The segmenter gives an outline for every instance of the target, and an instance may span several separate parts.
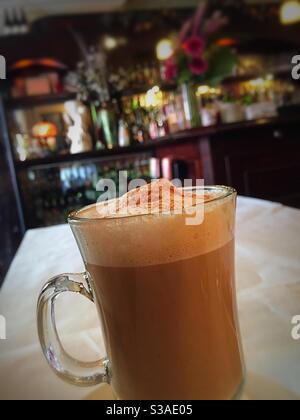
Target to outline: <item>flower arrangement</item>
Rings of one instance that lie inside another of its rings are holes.
[[[218,31],[228,23],[228,19],[219,11],[215,11],[211,16],[207,18],[208,10],[208,6],[207,1],[202,1],[193,17],[185,22],[176,40],[173,55],[166,61],[163,76],[164,80],[169,83],[202,83],[214,85],[219,83],[225,77],[232,74],[233,69],[237,61],[237,57],[230,47],[221,46],[215,42]]]
[[[97,101],[100,103],[106,102],[110,100],[110,92],[107,75],[106,55],[100,47],[90,47],[87,52],[83,60],[77,64],[77,81],[76,83],[78,91],[78,98],[84,101],[94,102]]]

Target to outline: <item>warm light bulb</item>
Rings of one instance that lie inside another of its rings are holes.
[[[118,47],[118,42],[116,38],[106,35],[103,39],[103,45],[104,49],[108,50],[112,50]]]
[[[173,44],[171,40],[167,39],[163,39],[157,44],[156,51],[157,58],[162,61],[164,61],[168,59],[172,56],[174,51],[173,48]]]
[[[199,96],[207,94],[210,92],[210,87],[205,85],[201,86],[199,86],[197,90],[197,96]]]
[[[282,5],[280,11],[280,17],[281,23],[285,25],[292,24],[299,22],[300,22],[300,2],[295,0],[286,0]]]
[[[32,127],[32,132],[33,136],[37,138],[46,139],[51,137],[55,137],[59,134],[58,133],[57,127],[53,123],[45,121],[41,121],[36,124]]]
[[[145,101],[145,105],[144,103],[145,108],[160,107],[162,106],[163,96],[163,95],[159,87],[157,86],[155,86],[147,92],[144,99]]]

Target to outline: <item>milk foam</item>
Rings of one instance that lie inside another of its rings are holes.
[[[131,191],[119,198],[91,206],[79,211],[78,216],[82,218],[100,218],[130,216],[151,214],[159,214],[177,211],[183,211],[202,203],[212,198],[211,196],[203,192],[202,194],[185,191],[176,187],[166,179],[162,179]]]
[[[149,214],[146,199],[141,207],[128,206],[128,196],[135,198],[136,192],[132,192],[116,200],[112,200],[108,205],[92,205],[76,213],[77,219],[69,222],[75,235],[85,262],[90,264],[111,267],[137,267],[175,262],[211,252],[225,245],[233,239],[235,221],[234,215],[235,195],[228,196],[228,190],[221,187],[203,195],[190,194],[189,206],[192,199],[193,205],[204,205],[204,221],[200,225],[190,226],[186,225],[186,216],[184,204],[182,197],[182,191],[172,186],[171,202],[175,208],[182,206],[183,210],[182,214],[167,214],[163,201],[159,195],[151,202],[153,213]],[[148,185],[140,192],[139,197],[145,194],[148,198],[152,187]],[[166,181],[159,181],[162,185],[166,187]]]

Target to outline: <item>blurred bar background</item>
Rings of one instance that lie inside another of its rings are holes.
[[[0,53],[6,60],[6,80],[0,80],[0,117],[1,121],[0,144],[0,227],[2,235],[0,253],[0,280],[4,276],[26,230],[63,223],[70,211],[95,202],[99,195],[95,188],[100,178],[118,179],[119,171],[127,170],[129,179],[143,178],[149,181],[160,177],[186,179],[204,178],[207,184],[226,184],[237,188],[240,194],[279,202],[300,208],[300,82],[292,78],[292,58],[300,53],[300,1],[208,1],[205,17],[201,17],[199,1],[144,1],[132,0],[64,1],[0,1],[1,14],[0,37]],[[201,59],[193,55],[193,47],[201,53]]]

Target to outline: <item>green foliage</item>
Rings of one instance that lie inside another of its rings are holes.
[[[252,95],[248,94],[249,95],[245,95],[242,99],[242,103],[247,106],[249,106],[253,104],[254,103],[254,99]]]
[[[234,68],[238,62],[238,58],[234,51],[229,47],[222,47],[214,46],[209,49],[207,53],[207,58],[209,65],[209,69],[205,76],[205,81],[208,85],[215,86],[219,84],[227,77],[232,75]]]
[[[191,81],[191,73],[188,67],[190,62],[190,60],[188,56],[182,52],[181,51],[178,55],[177,60],[178,72],[179,72],[178,76],[178,80],[179,84],[187,83]]]
[[[223,80],[225,78],[232,75],[234,68],[238,61],[238,57],[232,49],[228,47],[221,47],[214,45],[207,50],[205,54],[204,59],[208,62],[209,68],[207,72],[200,76],[196,76],[191,73],[189,66],[192,58],[183,53],[179,53],[176,62],[178,70],[178,76],[177,80],[179,84],[185,83],[204,84],[215,86],[219,85]]]
[[[233,96],[229,94],[225,94],[223,97],[223,103],[230,104],[234,104],[238,102],[237,98],[236,98]]]

